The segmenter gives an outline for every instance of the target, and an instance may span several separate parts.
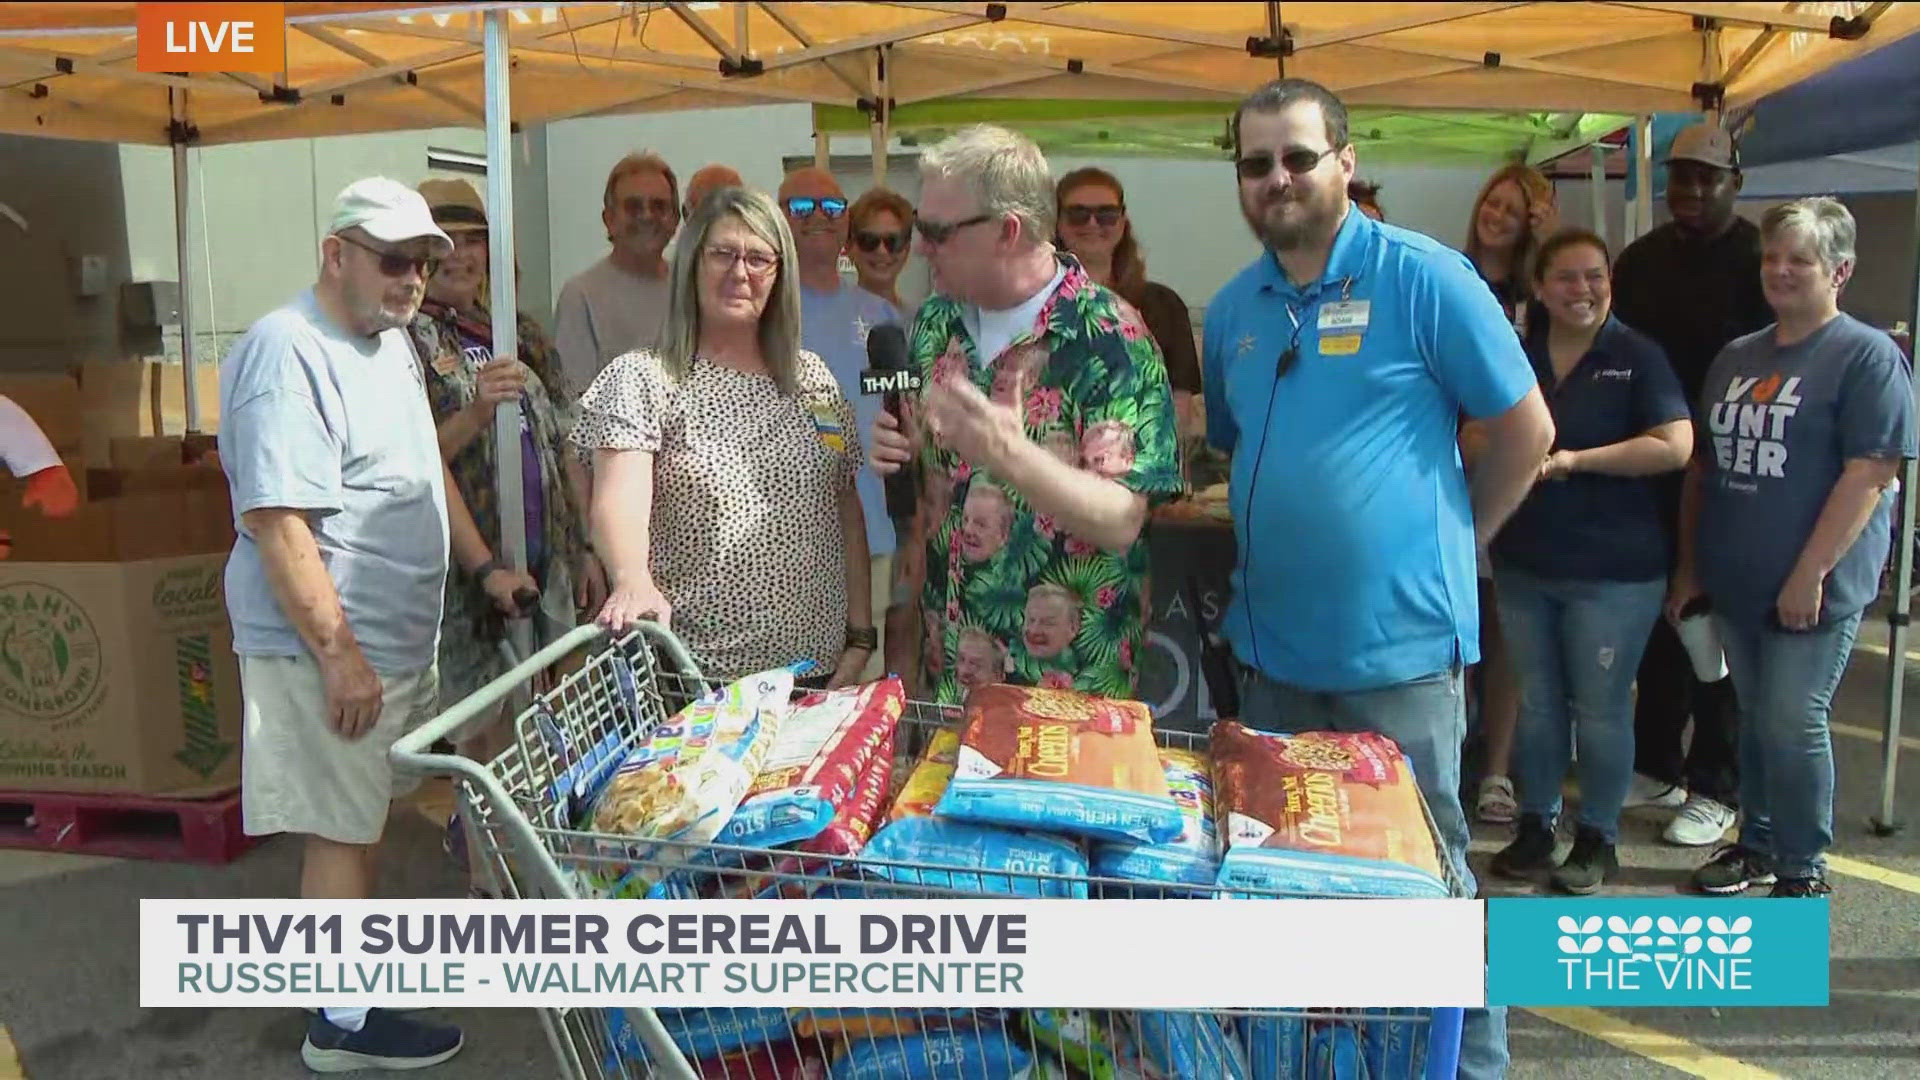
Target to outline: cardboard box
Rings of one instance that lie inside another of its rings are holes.
[[[226,478],[213,460],[207,459],[192,465],[177,464],[136,469],[85,469],[82,483],[87,499],[71,517],[53,520],[23,508],[17,499],[0,503],[0,532],[11,536],[11,562],[123,562],[230,551],[235,537]],[[175,439],[174,459],[179,459],[181,440]]]
[[[238,668],[224,602],[225,552],[112,564],[0,562],[0,789],[111,792],[188,797],[216,794],[237,787],[240,774],[241,705]]]
[[[181,436],[186,433],[184,376],[180,363],[137,361],[96,361],[83,366],[79,373],[84,425],[83,451],[87,461],[95,466],[119,466],[112,454],[116,441],[164,436]],[[195,366],[201,432],[217,432],[219,408],[219,367],[202,361]]]
[[[11,399],[32,417],[55,449],[64,457],[82,451],[85,431],[83,401],[79,384],[71,373],[50,372],[46,373],[13,373],[0,375],[0,394]]]

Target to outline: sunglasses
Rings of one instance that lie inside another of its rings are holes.
[[[1111,227],[1117,225],[1124,214],[1124,207],[1117,205],[1109,204],[1099,206],[1073,205],[1065,207],[1062,212],[1062,218],[1070,226],[1083,227],[1091,221],[1097,221],[1101,227]]]
[[[743,263],[750,276],[762,277],[772,272],[779,264],[779,257],[773,253],[759,250],[742,250],[719,246],[712,246],[704,249],[704,256],[711,267],[722,273],[730,272],[736,263]]]
[[[995,220],[998,215],[990,214],[982,214],[951,223],[939,223],[916,217],[913,227],[923,240],[932,244],[942,244],[951,239],[959,230],[975,225]]]
[[[663,218],[674,216],[677,208],[672,199],[657,197],[645,198],[634,196],[622,199],[622,207],[628,216],[649,216]]]
[[[336,234],[340,240],[378,256],[378,268],[384,276],[398,278],[412,271],[419,273],[423,280],[434,276],[441,262],[440,258],[428,256],[416,256],[401,252],[381,249],[341,234]]]
[[[1253,180],[1268,177],[1277,165],[1293,176],[1300,176],[1311,172],[1327,156],[1335,152],[1335,147],[1320,151],[1301,148],[1289,150],[1277,156],[1268,150],[1239,156],[1234,163],[1236,172],[1240,179]]]
[[[855,232],[853,240],[861,251],[872,253],[883,246],[889,253],[896,254],[905,249],[909,242],[909,235],[905,233],[881,233],[862,230]]]
[[[818,198],[808,197],[792,197],[784,200],[783,205],[788,215],[794,218],[804,218],[811,215],[817,210],[830,219],[837,219],[846,213],[849,204],[846,199],[835,197]]]

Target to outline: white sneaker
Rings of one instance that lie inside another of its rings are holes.
[[[1647,807],[1662,809],[1673,809],[1681,807],[1687,800],[1687,792],[1682,788],[1636,773],[1633,777],[1623,808],[1629,809]]]
[[[1679,846],[1700,847],[1719,843],[1737,820],[1736,811],[1708,797],[1695,795],[1689,798],[1664,833],[1665,842]]]

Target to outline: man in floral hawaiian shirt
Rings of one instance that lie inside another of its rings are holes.
[[[1132,697],[1143,636],[1148,553],[1143,531],[1151,505],[1181,491],[1174,411],[1162,356],[1136,311],[1052,246],[1054,197],[1048,164],[1032,141],[1003,129],[983,125],[957,134],[924,152],[917,230],[938,291],[920,310],[910,341],[911,362],[926,381],[903,426],[883,413],[873,431],[871,463],[884,476],[912,463],[923,473],[913,540],[901,542],[903,584],[917,590],[926,629],[922,690],[943,702],[959,702],[969,688],[994,681],[1067,688],[1113,697]]]

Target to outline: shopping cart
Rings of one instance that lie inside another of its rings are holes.
[[[698,881],[707,891],[739,896],[938,898],[1021,895],[1114,898],[1169,895],[1167,885],[1038,873],[966,871],[932,865],[620,837],[583,831],[589,792],[651,729],[712,689],[681,642],[656,624],[644,623],[621,638],[589,625],[569,632],[396,743],[391,760],[406,775],[447,775],[456,781],[482,879],[492,895],[515,899],[580,899],[601,895],[597,885],[640,863],[656,878]],[[857,1046],[873,1065],[862,1077],[929,1076],[957,1080],[1090,1076],[1115,1080],[1139,1074],[1128,1063],[1154,1062],[1162,1075],[1200,1080],[1239,1075],[1251,1080],[1436,1080],[1456,1074],[1461,1020],[1460,1009],[1243,1009],[1220,1012],[1089,1013],[1075,1010],[843,1009],[838,1010],[571,1008],[538,1010],[565,1080],[775,1078],[809,1075],[803,1062],[827,1062]],[[431,749],[445,734],[518,694],[556,662],[585,648],[590,655],[579,669],[532,698],[513,720],[513,745],[489,763],[437,753]],[[954,708],[910,701],[896,732],[895,753],[908,769],[935,732],[959,719]],[[1163,746],[1205,751],[1205,736],[1157,731]],[[1170,904],[1204,898],[1207,891],[1182,886]],[[1235,897],[1302,895],[1234,890]],[[1462,895],[1449,868],[1448,886]],[[1177,944],[1165,949],[1177,964]]]

